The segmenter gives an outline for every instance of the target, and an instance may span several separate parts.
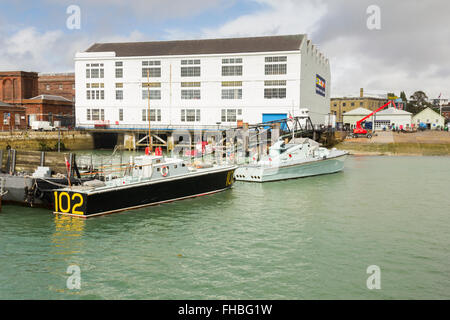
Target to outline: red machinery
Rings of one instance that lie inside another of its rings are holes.
[[[368,118],[372,116],[383,109],[391,103],[395,106],[392,100],[391,100],[379,108],[363,118],[356,122],[356,128],[353,129],[353,132],[351,136],[355,138],[359,136],[366,136],[369,140],[372,136],[373,135],[366,130],[367,129],[362,128],[361,123]]]

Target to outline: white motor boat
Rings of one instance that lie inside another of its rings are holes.
[[[338,172],[343,169],[345,160],[348,152],[335,149],[328,149],[320,146],[316,141],[306,138],[296,138],[287,143],[280,140],[269,148],[269,155],[263,156],[260,160],[254,159],[253,163],[239,167],[235,172],[235,179],[239,181],[258,182],[262,182],[273,181],[327,174]]]

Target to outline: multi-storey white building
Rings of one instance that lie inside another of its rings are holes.
[[[291,114],[295,116],[301,108],[307,108],[314,123],[323,124],[330,109],[330,68],[328,59],[303,35],[289,35],[245,38],[119,43],[106,43],[94,44],[84,52],[77,53],[75,59],[76,102],[76,126],[88,128],[100,123],[107,124],[112,128],[135,129],[148,127],[148,109],[152,128],[170,129],[179,128],[214,128],[226,126],[235,126],[238,120],[251,124],[287,117]]]

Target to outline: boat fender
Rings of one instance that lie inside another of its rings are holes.
[[[41,199],[42,199],[44,195],[43,193],[39,188],[35,188],[35,194],[34,194],[36,198]]]
[[[161,174],[164,178],[165,177],[168,175],[169,171],[168,167],[167,166],[163,166],[161,169]]]

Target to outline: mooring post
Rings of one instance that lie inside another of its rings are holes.
[[[10,172],[11,160],[11,149],[8,149],[7,157],[6,162],[5,170],[8,174]]]
[[[15,149],[11,149],[11,162],[10,173],[12,176],[15,172],[16,158],[16,151]]]
[[[42,151],[40,157],[40,165],[41,167],[45,166],[45,151]]]
[[[73,167],[74,159],[74,155],[73,153],[69,153],[69,162],[70,166],[69,179],[73,176]]]

